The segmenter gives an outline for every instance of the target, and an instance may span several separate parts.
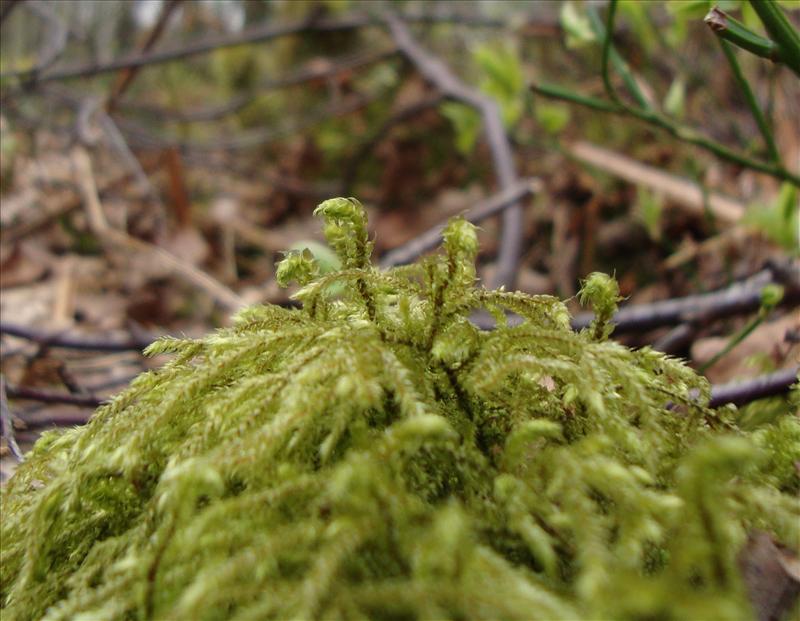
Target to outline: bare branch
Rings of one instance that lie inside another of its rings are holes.
[[[168,0],[163,6],[158,21],[152,29],[142,47],[142,53],[149,53],[162,35],[171,17],[175,10],[183,0]],[[105,111],[110,114],[115,110],[119,98],[123,95],[135,78],[140,67],[125,68],[119,76],[106,102]]]
[[[98,397],[92,394],[74,394],[52,391],[44,389],[23,386],[15,387],[7,385],[7,395],[12,398],[30,400],[45,403],[53,403],[75,405],[75,406],[95,408],[104,402],[104,399]]]
[[[25,339],[43,346],[65,348],[79,350],[112,352],[125,351],[141,351],[157,339],[158,335],[138,337],[133,335],[126,338],[119,338],[108,335],[96,336],[72,335],[44,330],[29,326],[7,322],[0,322],[0,333]]]
[[[103,244],[107,251],[122,247],[152,255],[154,259],[170,267],[175,275],[179,276],[194,286],[203,290],[215,300],[229,311],[235,311],[246,305],[243,299],[233,291],[208,274],[164,249],[133,237],[122,231],[112,228],[108,223],[103,212],[95,183],[90,156],[83,147],[75,147],[73,151],[78,183],[92,231]]]
[[[0,24],[2,24],[16,7],[26,0],[6,0],[6,2],[4,3],[0,12]]]
[[[782,370],[747,381],[735,382],[713,386],[709,406],[715,408],[728,404],[740,406],[762,398],[784,394],[790,390],[791,386],[799,381],[800,365],[796,367]]]
[[[614,317],[615,334],[642,332],[658,327],[700,320],[704,322],[754,311],[758,309],[761,303],[760,294],[765,285],[775,283],[783,285],[785,289],[782,305],[792,305],[800,302],[800,276],[796,267],[783,268],[773,265],[757,273],[746,281],[716,292],[694,295],[647,304],[623,307]],[[576,316],[572,322],[573,329],[582,329],[590,324],[593,317],[592,313],[583,313]]]
[[[513,205],[518,204],[521,199],[539,190],[540,184],[537,179],[527,178],[516,182],[509,187],[489,197],[485,200],[469,209],[463,216],[472,223],[477,223],[499,213]],[[416,237],[404,245],[386,253],[380,262],[380,266],[384,268],[409,263],[425,252],[435,248],[440,243],[446,223],[440,223]]]
[[[266,91],[285,88],[317,80],[328,79],[350,70],[371,65],[389,58],[398,53],[396,47],[390,47],[381,51],[351,54],[328,60],[323,64],[310,62],[280,78],[267,78],[254,87],[252,92],[237,96],[226,102],[192,110],[172,109],[132,102],[119,101],[118,109],[157,116],[161,120],[184,122],[203,122],[214,121],[237,112],[255,100],[258,95]]]
[[[5,439],[10,451],[17,461],[21,462],[24,458],[16,442],[12,416],[7,400],[7,394],[5,377],[0,373],[0,435]]]
[[[499,185],[502,190],[508,190],[518,179],[514,163],[511,145],[502,122],[499,108],[496,101],[465,85],[439,60],[422,47],[412,36],[407,26],[401,18],[390,13],[385,17],[391,33],[400,50],[413,64],[426,79],[440,89],[447,98],[466,104],[474,108],[481,114]],[[502,221],[503,227],[497,269],[491,287],[503,285],[513,289],[522,242],[522,210],[520,204],[512,204],[503,211]]]
[[[106,73],[175,61],[225,48],[255,43],[261,43],[282,37],[310,32],[333,32],[351,30],[380,25],[380,20],[376,15],[354,14],[349,16],[337,18],[319,18],[312,14],[311,19],[304,19],[280,24],[268,23],[255,26],[234,34],[218,35],[201,39],[179,48],[143,53],[135,53],[107,63],[92,63],[72,66],[37,76],[28,71],[12,71],[0,74],[0,78],[18,77],[38,83],[94,76]],[[433,13],[435,14],[414,14],[405,16],[409,21],[420,22],[440,22],[465,23],[476,26],[499,27],[507,25],[504,21],[460,14]]]
[[[29,1],[27,7],[36,7],[34,13],[47,24],[47,30],[43,38],[37,57],[35,66],[25,73],[34,78],[55,63],[61,55],[66,47],[68,40],[69,31],[62,19],[55,14],[45,3]]]

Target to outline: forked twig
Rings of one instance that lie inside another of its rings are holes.
[[[529,195],[538,191],[540,185],[538,180],[534,178],[527,178],[516,182],[508,188],[494,194],[471,208],[463,214],[466,219],[473,223],[477,223],[499,213]],[[417,236],[407,243],[386,253],[380,261],[380,266],[385,268],[409,263],[424,253],[435,248],[441,241],[443,232],[447,223],[440,223]]]
[[[509,190],[518,180],[511,145],[505,130],[497,102],[484,94],[467,86],[452,73],[443,62],[422,47],[413,37],[404,21],[390,12],[385,18],[391,33],[402,54],[413,64],[426,80],[435,85],[446,98],[466,104],[474,108],[481,114],[494,165],[498,183],[502,190]],[[502,217],[502,236],[497,268],[491,286],[513,288],[516,280],[516,274],[522,243],[522,207],[516,202],[504,209]]]

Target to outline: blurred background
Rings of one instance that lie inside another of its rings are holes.
[[[0,4],[0,138],[0,299],[5,430],[24,448],[46,427],[83,422],[95,405],[153,363],[138,353],[157,334],[199,335],[224,324],[240,306],[257,303],[292,304],[274,280],[274,264],[285,250],[308,247],[329,270],[337,267],[311,211],[325,198],[357,196],[368,209],[377,259],[387,265],[413,260],[426,231],[461,213],[480,219],[482,282],[567,298],[578,328],[585,319],[573,297],[587,274],[597,270],[616,274],[627,305],[649,320],[619,325],[618,338],[632,346],[650,345],[688,359],[717,384],[796,366],[800,333],[798,262],[798,188],[800,184],[800,74],[790,53],[777,63],[735,46],[703,20],[714,5],[704,0],[676,2],[598,1],[387,2],[272,0],[3,0]],[[769,40],[769,28],[748,2],[730,1],[717,6],[743,28]],[[800,20],[800,1],[775,4],[796,28]]]

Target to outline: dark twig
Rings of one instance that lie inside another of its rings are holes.
[[[107,63],[92,63],[63,68],[44,75],[34,76],[28,71],[13,71],[0,74],[2,78],[15,77],[31,79],[34,83],[88,77],[121,70],[165,63],[183,59],[225,48],[255,43],[261,43],[285,36],[300,34],[307,32],[334,32],[351,30],[380,25],[380,21],[378,15],[354,14],[345,17],[335,18],[319,18],[312,15],[312,19],[303,19],[281,24],[267,23],[252,27],[231,35],[220,35],[204,38],[179,48],[143,53],[135,53]],[[465,23],[476,26],[497,27],[507,25],[505,21],[455,14],[437,13],[439,14],[411,14],[403,17],[409,21],[418,22],[436,22]]]
[[[13,387],[9,385],[7,388],[7,395],[12,398],[30,400],[45,403],[53,403],[74,405],[84,407],[98,407],[104,400],[92,394],[72,394],[68,393],[51,391],[43,389],[23,386]]]
[[[729,383],[712,387],[711,396],[709,406],[714,408],[729,404],[740,406],[762,398],[784,394],[789,391],[792,385],[798,382],[798,374],[800,370],[800,365],[796,367],[782,370],[747,381]]]
[[[2,7],[2,10],[0,10],[0,24],[2,24],[16,7],[20,4],[26,0],[6,0]]]
[[[719,291],[650,303],[624,307],[617,312],[612,321],[615,325],[614,334],[642,333],[656,328],[688,323],[694,326],[706,324],[711,321],[756,311],[761,307],[761,291],[767,284],[780,284],[785,288],[781,306],[791,306],[800,303],[800,275],[797,268],[792,266],[771,265],[744,281]],[[590,312],[575,315],[571,323],[573,329],[580,330],[589,326],[595,316]],[[494,321],[490,316],[476,315],[471,320],[480,328],[488,330],[494,328]],[[512,315],[509,319],[509,325],[517,324],[522,320]]]
[[[10,451],[15,458],[20,462],[24,459],[16,441],[12,415],[7,400],[7,394],[5,377],[0,373],[0,433],[5,440]]]
[[[52,412],[53,407],[41,406],[44,410],[29,416],[19,416],[24,423],[26,429],[31,431],[49,427],[69,427],[86,424],[92,414],[84,410],[76,412]],[[35,441],[35,436],[30,439],[31,442]]]
[[[168,0],[161,9],[161,13],[157,22],[150,32],[142,47],[141,52],[145,54],[151,51],[165,30],[171,16],[183,0]],[[133,67],[124,69],[118,77],[110,95],[107,100],[105,108],[107,113],[112,114],[116,107],[119,98],[122,97],[133,81],[141,67]]]
[[[680,324],[691,318],[700,317],[705,321],[737,315],[757,310],[761,304],[761,291],[766,284],[775,283],[783,285],[785,289],[782,305],[792,305],[800,302],[800,281],[797,274],[787,273],[781,274],[779,268],[771,267],[756,274],[746,281],[716,292],[694,295],[647,304],[624,307],[614,316],[615,334],[641,332],[663,326]],[[572,327],[577,330],[588,326],[593,318],[592,313],[581,313],[572,320]]]
[[[413,64],[425,78],[439,89],[446,98],[460,102],[475,108],[481,114],[494,165],[498,183],[502,190],[508,190],[518,179],[514,163],[511,145],[505,130],[497,103],[491,98],[465,85],[437,58],[424,49],[412,36],[406,24],[400,17],[389,13],[386,20],[392,35],[400,50]],[[520,205],[515,203],[504,209],[502,218],[503,228],[496,273],[490,286],[495,287],[503,285],[513,289],[522,243],[522,210]]]
[[[120,351],[141,351],[155,340],[158,336],[148,337],[131,337],[120,339],[115,339],[109,336],[95,337],[55,333],[23,325],[6,322],[0,322],[0,333],[23,338],[41,345],[80,350],[113,352]]]
[[[520,200],[539,190],[539,180],[529,178],[514,182],[512,186],[489,197],[464,213],[464,217],[472,223],[477,223],[499,213],[511,205],[518,204]],[[438,224],[402,246],[387,252],[380,261],[380,267],[385,268],[409,263],[425,252],[434,249],[440,243],[445,224]]]
[[[690,345],[696,333],[696,326],[691,323],[683,323],[674,327],[666,334],[653,343],[652,347],[656,350],[670,355],[674,355]]]

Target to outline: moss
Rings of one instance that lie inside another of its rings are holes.
[[[341,260],[342,270],[321,276],[310,253],[290,253],[278,270],[282,281],[300,280],[302,309],[256,306],[239,313],[232,326],[199,340],[161,339],[147,352],[175,354],[162,369],[138,377],[127,391],[99,409],[86,427],[44,436],[3,491],[1,594],[4,620],[50,619],[439,618],[752,619],[735,560],[750,527],[763,528],[796,550],[800,509],[796,498],[799,420],[788,415],[747,433],[707,406],[708,384],[680,362],[648,349],[632,351],[606,338],[618,295],[614,281],[594,274],[582,296],[598,310],[598,321],[581,334],[570,331],[568,310],[556,298],[482,289],[475,284],[476,237],[472,225],[457,218],[445,230],[442,253],[409,266],[381,272],[372,266],[364,211],[354,199],[334,199],[319,206],[329,243]],[[499,324],[490,333],[476,330],[467,317],[478,308],[494,314]],[[518,326],[505,324],[507,310],[524,318]]]

